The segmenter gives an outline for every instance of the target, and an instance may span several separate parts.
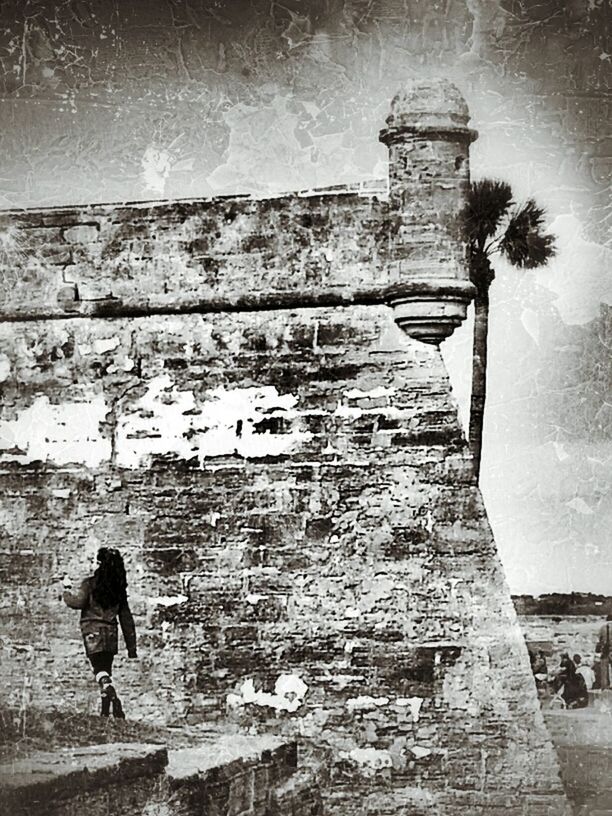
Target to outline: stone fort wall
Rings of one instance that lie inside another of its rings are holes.
[[[125,208],[104,207],[6,214],[3,241],[7,286],[0,336],[3,399],[0,425],[3,649],[2,681],[13,702],[79,708],[92,691],[74,616],[58,602],[62,576],[87,574],[99,545],[119,546],[126,556],[141,657],[138,662],[119,659],[116,669],[133,716],[172,723],[214,721],[296,736],[327,763],[326,811],[341,814],[557,814],[566,812],[554,756],[539,710],[524,644],[500,566],[437,343],[462,319],[470,292],[457,222],[468,176],[466,112],[452,87],[424,85],[396,100],[383,137],[393,148],[389,196],[331,195],[263,202],[240,199]]]

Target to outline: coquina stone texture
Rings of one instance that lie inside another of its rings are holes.
[[[0,805],[9,816],[78,816],[84,812],[101,816],[219,816],[321,816],[321,798],[315,775],[308,770],[297,771],[297,747],[295,742],[284,742],[276,737],[231,735],[219,738],[206,737],[198,747],[168,750],[163,745],[114,743],[34,753],[28,757],[0,765]]]
[[[132,605],[140,637],[140,661],[118,660],[117,671],[131,716],[172,723],[218,721],[299,737],[304,750],[325,759],[329,777],[324,793],[326,812],[344,816],[498,814],[540,816],[567,813],[554,753],[541,716],[525,647],[498,558],[437,343],[459,322],[470,294],[458,221],[468,176],[466,111],[455,88],[422,85],[397,99],[382,137],[392,146],[389,196],[343,193],[262,201],[236,199],[129,207],[96,207],[5,215],[3,279],[8,283],[0,333],[2,408],[0,424],[3,654],[0,679],[13,701],[79,708],[93,693],[75,618],[58,600],[63,574],[88,574],[99,545],[118,546],[126,556]]]

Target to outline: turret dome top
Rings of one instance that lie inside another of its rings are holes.
[[[467,104],[458,88],[446,79],[428,79],[414,81],[408,84],[396,94],[391,103],[391,111],[386,120],[389,129],[398,129],[420,127],[465,128],[470,118]]]

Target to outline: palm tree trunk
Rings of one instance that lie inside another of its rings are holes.
[[[487,385],[487,350],[489,307],[489,294],[488,285],[478,287],[474,302],[475,310],[474,323],[472,385],[469,430],[469,443],[473,458],[473,466],[477,483],[479,479],[481,457],[484,413]]]

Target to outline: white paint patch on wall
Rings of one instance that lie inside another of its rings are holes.
[[[345,704],[348,710],[352,712],[357,711],[371,711],[376,709],[376,707],[383,707],[388,705],[390,701],[388,697],[381,696],[376,698],[366,695],[348,699]]]
[[[0,421],[0,455],[25,463],[34,461],[51,462],[57,465],[64,465],[78,462],[90,467],[97,467],[102,462],[109,459],[111,454],[111,442],[100,434],[100,424],[105,420],[107,409],[103,395],[96,395],[86,402],[67,402],[59,404],[51,404],[47,396],[40,396],[14,420]]]
[[[0,382],[4,381],[9,377],[11,370],[11,365],[10,360],[6,354],[0,352]]]
[[[378,399],[391,396],[395,394],[395,388],[391,387],[391,388],[380,386],[366,391],[356,388],[351,389],[345,393],[345,396],[350,399],[360,399],[365,398],[374,399]]]
[[[189,600],[188,596],[181,594],[173,596],[160,596],[147,599],[148,603],[154,606],[159,606],[170,607],[184,604]]]
[[[363,772],[373,772],[385,768],[392,767],[392,758],[389,751],[370,747],[366,748],[353,748],[349,753],[341,752],[355,764],[361,767]]]
[[[421,708],[423,703],[423,698],[414,696],[410,698],[397,698],[396,702],[395,704],[401,707],[407,707],[410,709],[412,721],[416,723],[419,721]]]
[[[377,387],[366,391],[356,388],[350,389],[344,393],[344,399],[339,402],[334,413],[335,416],[347,419],[354,419],[370,414],[379,414],[383,413],[387,416],[399,417],[400,413],[396,407],[389,405],[390,398],[395,394],[395,388]],[[368,400],[376,402],[385,399],[388,404],[384,407],[367,407]],[[349,403],[355,401],[365,402],[367,405],[350,405]]]
[[[96,339],[93,343],[93,349],[96,354],[102,354],[116,349],[120,344],[120,338],[116,335],[112,337]]]
[[[257,432],[256,425],[265,419],[281,418],[287,420],[297,416],[294,410],[297,400],[293,395],[280,395],[272,386],[231,389],[218,388],[209,392],[206,399],[198,401],[191,390],[179,390],[168,375],[161,375],[150,382],[146,394],[122,413],[118,420],[116,435],[117,464],[127,468],[138,468],[149,455],[175,454],[184,459],[198,458],[201,465],[206,458],[235,454],[251,458],[286,454],[312,434],[292,428],[283,433]]]
[[[236,454],[249,458],[281,455],[291,451],[312,434],[290,427],[289,422],[298,416],[294,409],[298,399],[292,395],[280,395],[273,386],[227,390],[219,388],[209,392],[203,400],[197,399],[192,391],[178,389],[167,374],[151,380],[143,397],[125,406],[118,416],[115,434],[115,447],[118,466],[133,469],[143,466],[152,454],[174,454],[184,459],[197,458],[201,466],[206,458]],[[14,420],[0,421],[0,456],[22,462],[43,461],[60,466],[75,463],[96,467],[111,458],[111,440],[101,436],[100,424],[105,421],[108,410],[103,395],[95,395],[87,401],[51,404],[47,396],[40,396]],[[264,426],[258,432],[257,424],[267,419],[282,419],[288,422],[286,432],[273,433]]]
[[[273,708],[279,711],[295,712],[302,704],[308,690],[307,684],[297,675],[281,674],[277,679],[273,693],[257,690],[252,679],[248,679],[241,685],[239,694],[229,694],[226,699],[227,705],[234,708],[241,707],[248,704]]]

